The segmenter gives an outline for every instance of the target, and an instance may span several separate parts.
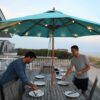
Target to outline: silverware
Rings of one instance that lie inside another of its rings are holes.
[[[37,95],[37,94],[34,90],[33,92],[36,97]]]

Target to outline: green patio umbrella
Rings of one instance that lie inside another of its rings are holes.
[[[26,36],[43,37],[48,37],[46,38],[52,37],[52,66],[54,62],[54,37],[76,37],[92,35],[100,35],[100,24],[91,22],[86,20],[81,19],[71,16],[64,14],[61,12],[57,11],[53,8],[54,9],[40,14],[34,15],[23,17],[16,18],[4,21],[1,21],[0,24],[0,32],[7,32],[12,34],[16,34],[20,36]]]
[[[26,36],[43,37],[48,37],[46,38],[52,37],[52,66],[54,63],[54,37],[76,37],[92,35],[100,35],[100,24],[91,22],[86,20],[80,19],[72,16],[66,15],[61,12],[57,11],[54,8],[53,10],[45,12],[41,14],[34,15],[23,17],[13,19],[0,22],[0,32],[10,33],[12,34],[16,34],[20,36]],[[53,84],[54,76],[54,69],[51,73],[52,75],[51,80],[51,84]]]

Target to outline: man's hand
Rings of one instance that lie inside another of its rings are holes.
[[[69,67],[66,73],[62,78],[62,81],[64,81],[67,76],[73,71],[73,66],[71,67]]]
[[[38,89],[38,87],[37,86],[33,84],[31,87],[33,91]]]
[[[64,75],[61,80],[64,81],[66,77],[66,75]]]
[[[38,89],[38,87],[31,82],[27,82],[26,85],[32,89],[33,91]]]
[[[83,73],[84,72],[81,71],[77,72],[77,76],[81,76]]]

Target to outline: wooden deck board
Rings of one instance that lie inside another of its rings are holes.
[[[4,87],[5,94],[6,100],[84,100],[86,99],[82,96],[81,96],[78,98],[72,99],[65,96],[64,93],[66,90],[73,90],[71,89],[76,88],[72,85],[64,87],[66,86],[60,86],[56,84],[55,87],[51,87],[50,82],[50,78],[49,74],[51,73],[49,73],[45,70],[44,69],[40,71],[41,72],[35,70],[27,71],[27,74],[30,80],[35,81],[39,79],[35,79],[34,76],[38,74],[46,74],[46,78],[43,80],[46,82],[46,86],[40,87],[40,89],[42,89],[44,91],[45,95],[43,97],[39,98],[34,98],[29,96],[28,94],[29,90],[27,88],[26,90],[24,94],[23,93],[23,98],[21,99],[19,99],[21,95],[21,91],[19,91],[20,87],[21,87],[21,83],[19,82],[15,82],[12,84],[7,85],[9,86]],[[96,88],[95,92],[94,93],[93,100],[100,100],[100,89]],[[72,83],[73,75],[74,74],[70,75],[68,76],[70,77],[66,78],[66,82],[67,81]],[[89,83],[89,88],[87,94],[88,96],[91,89],[92,85],[93,84]],[[0,99],[1,100],[1,97]]]

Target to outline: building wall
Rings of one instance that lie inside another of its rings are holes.
[[[0,40],[0,52],[2,53],[6,53],[13,52],[15,47],[15,45],[7,40]]]
[[[0,10],[0,21],[5,20],[6,20],[4,15],[1,9]]]
[[[0,53],[6,53],[13,52],[14,51],[15,45],[7,40],[0,40]],[[0,21],[5,20],[6,20],[4,15],[1,9],[0,10]],[[6,33],[0,33],[0,37],[10,37],[9,33],[5,34]]]
[[[4,38],[3,37],[5,38],[6,37],[11,37],[10,33],[4,32],[0,32],[0,37]],[[6,19],[1,9],[0,10],[0,21],[6,20]]]

